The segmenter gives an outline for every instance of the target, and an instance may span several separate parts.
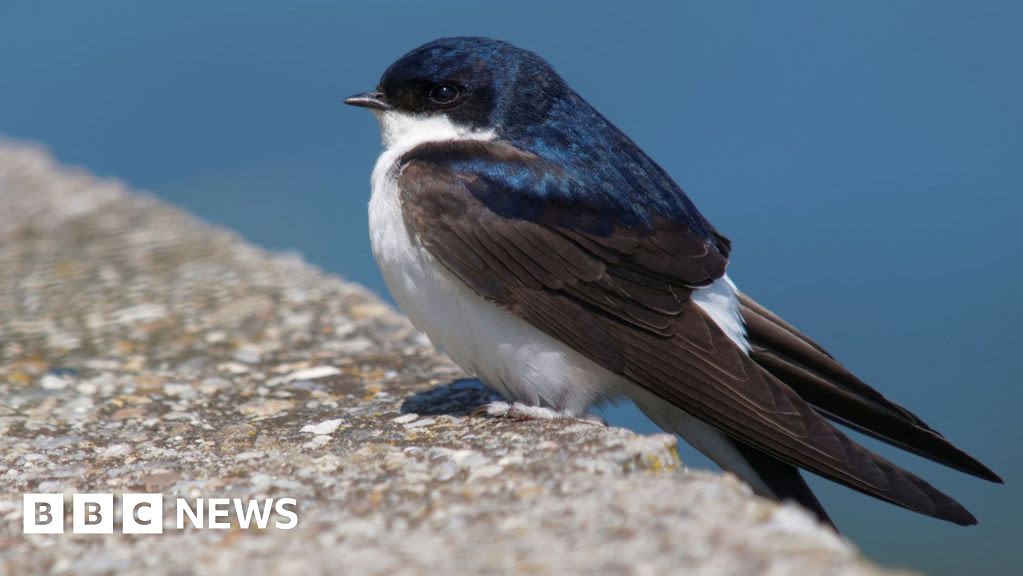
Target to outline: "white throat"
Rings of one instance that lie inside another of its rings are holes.
[[[379,122],[383,147],[387,150],[399,149],[406,151],[427,142],[468,139],[479,140],[491,140],[495,136],[492,130],[481,131],[452,122],[450,118],[443,114],[433,115],[418,115],[394,110],[380,111],[374,110],[374,114]]]
[[[379,123],[384,151],[379,158],[374,169],[371,179],[374,196],[386,190],[392,193],[396,192],[396,188],[383,186],[385,179],[397,176],[391,171],[397,168],[397,162],[403,154],[424,143],[457,140],[492,140],[496,134],[491,130],[482,131],[454,123],[446,115],[416,115],[394,110],[380,111],[372,111]]]

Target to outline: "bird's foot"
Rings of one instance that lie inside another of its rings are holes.
[[[606,422],[599,416],[587,413],[579,414],[556,410],[548,407],[530,405],[519,402],[510,403],[503,401],[494,401],[477,407],[470,414],[475,417],[483,415],[520,420],[545,420],[568,419],[606,426]]]

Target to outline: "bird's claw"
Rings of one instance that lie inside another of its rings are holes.
[[[581,415],[557,410],[547,407],[530,405],[519,402],[511,403],[503,401],[495,401],[477,407],[470,412],[471,417],[487,416],[513,419],[522,421],[568,419],[607,426],[605,421],[598,416],[586,413]]]

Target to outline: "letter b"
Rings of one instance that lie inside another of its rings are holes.
[[[73,532],[77,533],[98,534],[108,534],[113,533],[113,516],[114,511],[112,494],[75,494],[73,498]]]
[[[63,499],[63,494],[49,494],[32,493],[23,495],[23,534],[56,534],[63,533],[64,526]]]

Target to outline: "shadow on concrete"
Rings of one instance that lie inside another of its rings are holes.
[[[407,398],[401,406],[401,413],[414,413],[422,415],[441,415],[466,416],[474,409],[484,404],[501,399],[500,395],[488,388],[476,378],[462,378],[426,391],[420,392]]]

